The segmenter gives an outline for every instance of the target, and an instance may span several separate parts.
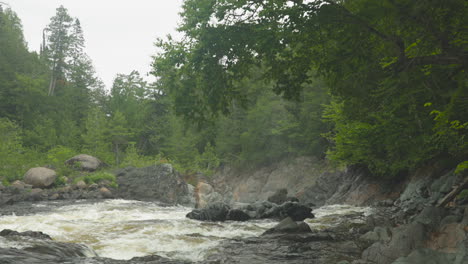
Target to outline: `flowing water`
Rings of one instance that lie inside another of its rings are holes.
[[[267,229],[274,226],[277,222],[270,220],[260,220],[244,222],[233,222],[213,223],[196,221],[184,217],[192,209],[178,206],[174,207],[165,207],[155,203],[123,200],[107,200],[94,203],[81,203],[62,205],[58,202],[39,203],[34,205],[39,210],[41,206],[51,210],[43,210],[30,215],[18,216],[14,215],[0,216],[0,229],[11,229],[21,232],[30,230],[35,231],[41,231],[51,236],[55,241],[87,244],[100,256],[116,259],[130,259],[134,257],[155,254],[169,258],[190,260],[194,261],[201,260],[225,238],[260,236]],[[367,214],[371,212],[370,208],[362,208],[339,205],[322,207],[313,211],[317,218],[305,220],[314,229],[322,229],[328,226],[336,224],[343,215],[358,214]],[[0,237],[0,248],[22,248],[30,246],[27,241],[12,241]]]

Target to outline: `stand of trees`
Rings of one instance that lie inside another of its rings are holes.
[[[81,152],[96,156],[112,166],[143,165],[169,160],[181,169],[208,172],[224,163],[248,168],[300,155],[314,155],[346,165],[361,165],[380,177],[396,177],[429,162],[446,161],[448,166],[454,166],[468,157],[468,93],[467,68],[468,56],[467,3],[463,0],[432,1],[396,0],[319,0],[315,1],[237,0],[186,0],[183,5],[182,20],[179,30],[184,36],[181,41],[170,38],[156,42],[160,52],[153,57],[153,73],[157,78],[156,83],[147,83],[137,71],[117,75],[109,92],[93,71],[91,59],[84,53],[85,41],[79,20],[69,15],[65,7],[60,7],[43,32],[44,36],[39,54],[27,51],[20,20],[11,9],[0,9],[0,173],[0,177],[5,183],[21,177],[28,167],[47,164],[59,167],[64,159]]]

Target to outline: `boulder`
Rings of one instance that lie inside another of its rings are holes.
[[[188,186],[179,173],[173,169],[172,165],[168,164],[160,164],[142,168],[127,167],[116,172],[117,179],[117,183],[119,187],[114,194],[118,197],[126,199],[130,199],[148,201],[158,201],[170,204],[182,204],[186,205],[190,204],[192,199],[189,192]]]
[[[237,209],[230,209],[226,217],[226,220],[239,221],[246,221],[250,219],[250,216],[246,213],[241,210]]]
[[[290,217],[288,217],[284,219],[274,227],[264,232],[263,235],[265,235],[277,233],[286,233],[290,234],[301,233],[308,233],[312,232],[310,227],[309,226],[309,225],[304,222],[297,223]]]
[[[49,187],[53,184],[57,177],[57,175],[55,171],[47,168],[41,167],[35,167],[37,168],[32,168],[28,170],[24,176],[24,182],[33,186],[33,188],[45,188]]]
[[[103,164],[100,160],[95,157],[88,155],[84,154],[80,154],[80,155],[75,156],[65,162],[65,165],[78,167],[80,170],[85,171],[94,171],[101,167]]]
[[[295,221],[302,221],[308,218],[314,218],[311,208],[305,205],[295,202],[286,202],[279,206],[273,206],[260,217],[263,218],[271,218],[282,219],[286,217],[290,217]]]
[[[79,189],[85,189],[87,187],[86,183],[82,180],[81,180],[76,183],[76,187]]]
[[[99,193],[105,198],[113,198],[113,195],[111,191],[105,187],[101,187],[99,190]]]
[[[196,209],[187,214],[186,217],[192,219],[203,221],[225,221],[227,218],[228,213],[230,209],[229,206],[224,203],[220,202],[216,203],[214,203],[207,206],[206,208],[202,209]]]

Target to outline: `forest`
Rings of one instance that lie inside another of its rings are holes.
[[[56,168],[64,177],[68,173],[62,161],[81,152],[98,157],[112,168],[170,162],[182,172],[211,174],[216,168],[226,165],[242,169],[248,169],[299,156],[316,156],[338,166],[360,166],[369,170],[375,177],[398,178],[425,164],[436,161],[448,167],[468,167],[468,77],[468,2],[464,0],[320,0],[312,1],[290,0],[184,0],[179,29],[183,36],[180,40],[170,37],[156,40],[152,73],[157,81],[151,84],[137,71],[117,74],[111,88],[107,89],[94,71],[92,61],[85,53],[85,41],[79,19],[72,16],[64,6],[59,7],[44,31],[40,52],[30,52],[24,38],[20,19],[12,9],[0,7],[0,180],[6,185],[22,177],[30,167],[47,165]]]

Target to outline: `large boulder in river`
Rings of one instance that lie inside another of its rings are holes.
[[[80,155],[75,156],[65,162],[66,165],[71,166],[77,166],[80,170],[85,171],[94,171],[101,167],[103,164],[100,160],[95,157],[88,155],[84,154],[80,154]]]
[[[229,212],[230,208],[229,206],[224,203],[220,202],[216,202],[218,203],[213,203],[207,206],[206,208],[202,209],[196,209],[187,214],[186,217],[192,219],[203,221],[225,221]]]
[[[172,165],[168,164],[160,164],[142,168],[127,167],[116,172],[118,187],[116,196],[126,199],[131,199],[149,201],[158,201],[171,204],[177,204],[192,205],[192,199],[188,185],[183,179],[179,173],[173,169]]]
[[[28,170],[24,176],[24,182],[31,185],[35,188],[46,188],[51,186],[54,182],[57,177],[57,175],[55,171],[44,167],[35,167],[37,168],[32,168]]]

